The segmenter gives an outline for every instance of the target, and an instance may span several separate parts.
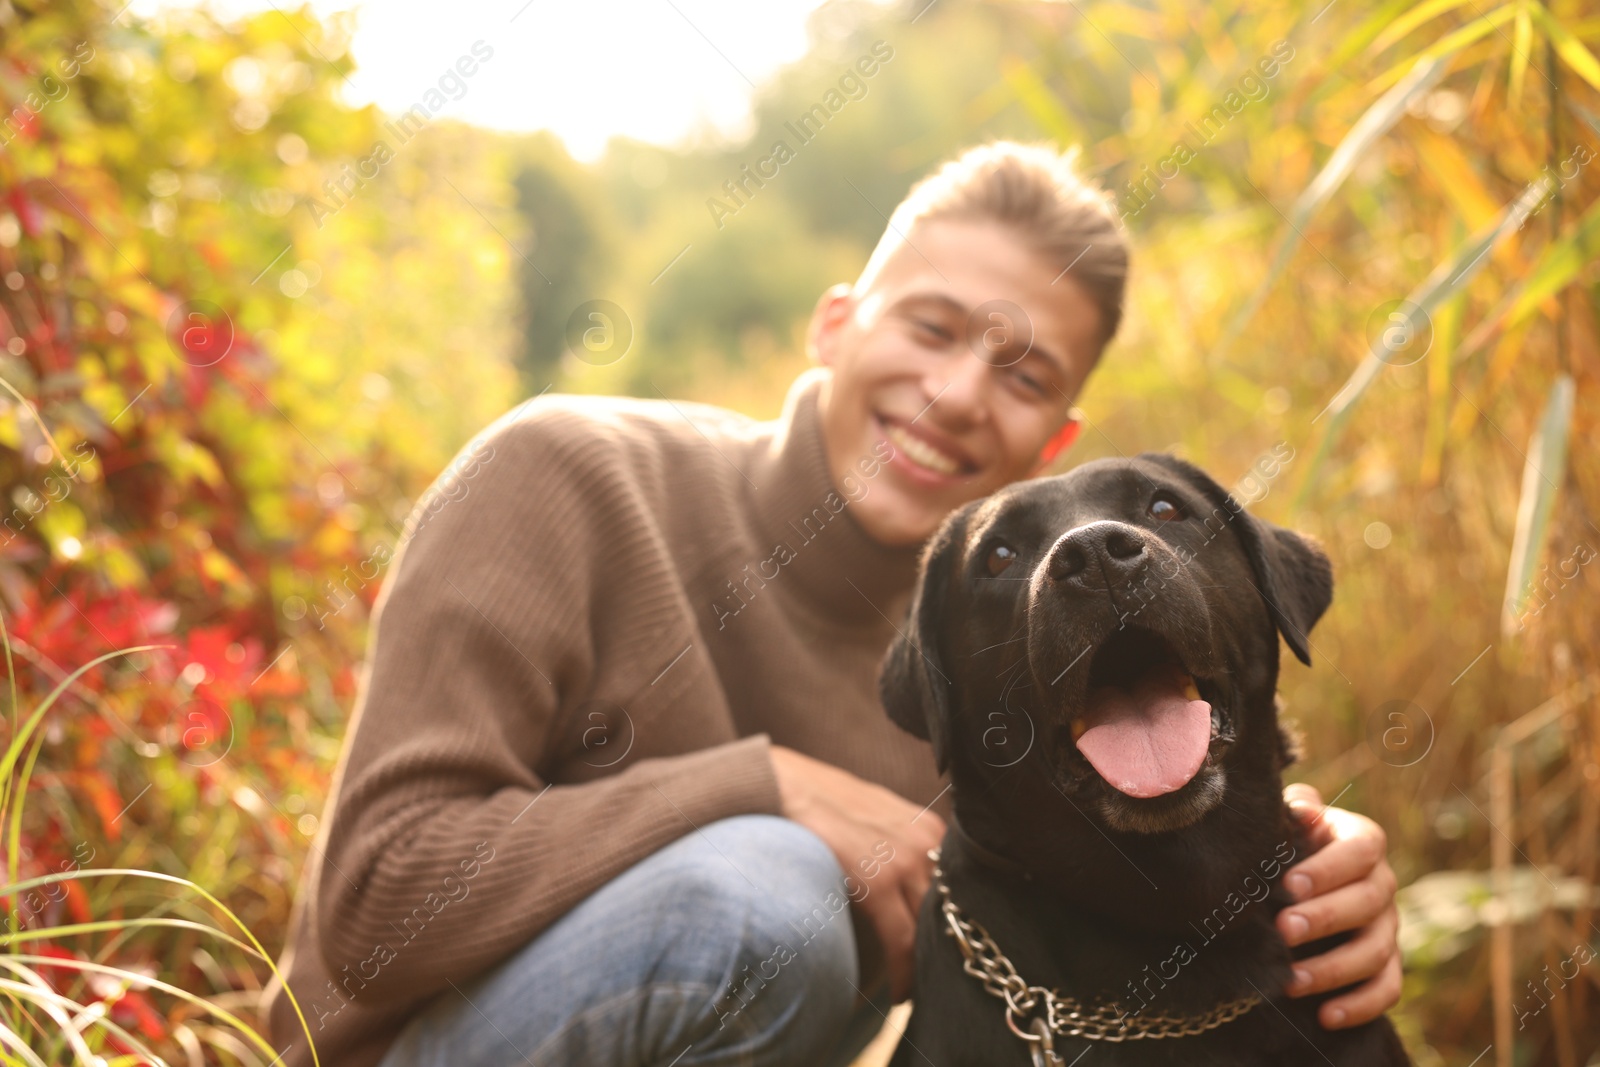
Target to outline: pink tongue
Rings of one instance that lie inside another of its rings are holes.
[[[1132,797],[1147,798],[1175,791],[1194,778],[1205,758],[1211,735],[1211,706],[1205,700],[1188,700],[1174,679],[1145,679],[1132,690],[1104,686],[1091,693],[1086,720],[1090,724],[1077,740],[1077,748],[1111,786]]]

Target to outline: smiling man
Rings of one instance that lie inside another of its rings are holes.
[[[379,600],[366,672],[322,829],[308,863],[282,968],[300,1011],[277,985],[269,999],[273,1038],[291,1067],[312,1063],[307,1034],[324,1062],[355,1065],[615,1064],[846,1064],[879,1028],[886,1003],[910,996],[915,919],[950,809],[928,745],[893,726],[876,700],[877,668],[903,617],[921,546],[951,509],[1042,470],[1077,434],[1071,404],[1120,321],[1128,254],[1108,204],[1052,149],[1001,143],[972,150],[918,185],[899,208],[857,283],[825,292],[812,317],[808,346],[819,366],[797,379],[773,423],[690,403],[545,395],[496,423],[471,448],[488,453],[468,493],[431,513],[392,567]],[[1324,1026],[1346,1026],[1375,1016],[1399,997],[1393,882],[1378,827],[1290,786],[1321,848],[1285,876],[1298,902],[1279,918],[1293,944],[1350,929],[1358,935],[1336,950],[1301,963],[1295,995],[1355,985],[1321,1009]]]

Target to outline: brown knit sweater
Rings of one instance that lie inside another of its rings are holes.
[[[885,547],[867,536],[847,505],[872,490],[883,457],[862,457],[855,480],[836,488],[828,471],[817,401],[828,372],[812,369],[793,383],[780,419],[766,423],[698,403],[545,395],[495,423],[413,515],[416,531],[394,561],[377,603],[369,656],[323,826],[309,854],[282,963],[324,1065],[373,1065],[422,1004],[492,967],[625,868],[699,826],[735,814],[780,812],[768,742],[784,744],[881,784],[919,804],[933,801],[942,788],[927,745],[892,726],[876,700],[876,668],[906,608],[918,549]],[[271,1035],[289,1067],[313,1062],[294,1010],[276,983],[267,992]]]

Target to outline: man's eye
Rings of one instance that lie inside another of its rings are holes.
[[[998,544],[990,551],[987,561],[987,568],[990,576],[995,577],[999,575],[1009,567],[1017,558],[1017,553],[1010,547],[1003,544]]]
[[[1170,521],[1184,518],[1183,508],[1167,496],[1156,496],[1148,507],[1147,512],[1151,517],[1160,521]]]
[[[915,319],[915,325],[918,331],[941,341],[948,341],[952,336],[939,325],[929,320],[923,319]]]
[[[1040,395],[1044,395],[1046,391],[1044,385],[1033,375],[1019,370],[1014,376],[1019,383],[1030,392]]]

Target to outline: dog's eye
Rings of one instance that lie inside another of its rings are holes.
[[[1000,544],[991,549],[987,561],[987,568],[991,577],[997,576],[1009,567],[1017,557],[1016,551],[1004,544]]]
[[[1160,521],[1169,521],[1184,518],[1183,509],[1175,502],[1166,496],[1158,496],[1152,501],[1147,510],[1151,517]]]

